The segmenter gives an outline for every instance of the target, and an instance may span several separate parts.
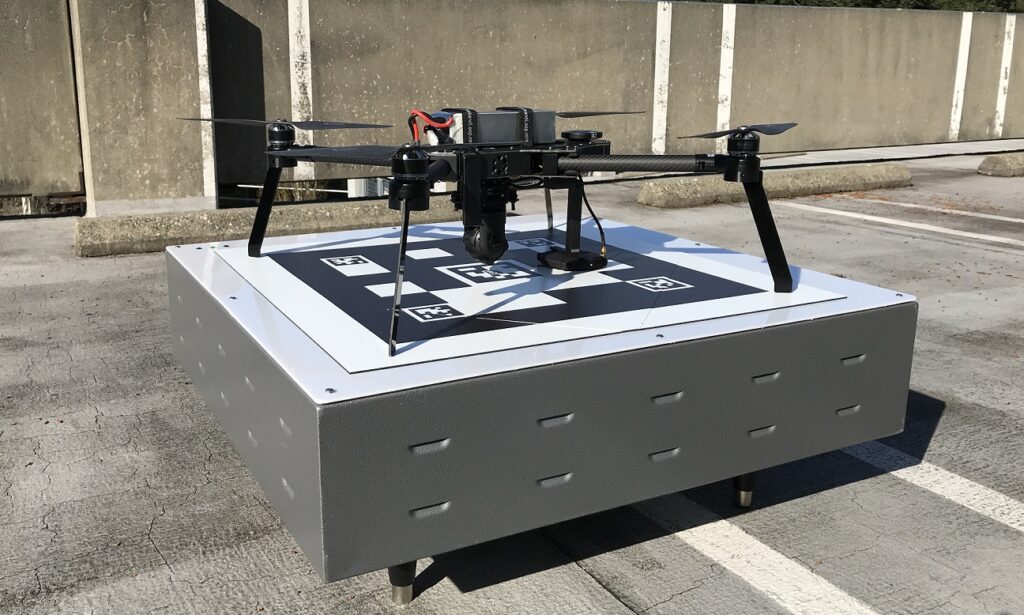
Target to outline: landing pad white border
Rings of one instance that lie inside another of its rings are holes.
[[[609,245],[767,291],[763,293],[573,319],[550,323],[538,323],[505,329],[435,338],[400,344],[396,356],[389,356],[386,343],[272,259],[248,257],[244,244],[219,249],[215,252],[350,374],[540,345],[569,342],[583,338],[610,335],[780,309],[845,298],[845,295],[801,283],[793,293],[774,293],[772,279],[766,267],[759,271],[734,266],[706,256],[689,241],[674,239],[652,243],[649,237],[629,226],[606,220],[604,224]],[[395,245],[397,254],[398,232],[388,229],[371,237],[345,237],[343,232],[336,241],[299,243],[285,247],[269,247],[264,253],[326,250],[376,245]],[[461,236],[461,228],[429,227],[412,227],[409,240],[411,249],[436,239]],[[510,219],[508,232],[544,230],[546,220]],[[515,300],[515,293],[491,293],[494,300]],[[584,236],[597,240],[596,228],[589,225],[584,228]],[[533,278],[535,286],[550,285],[550,276]],[[387,326],[387,318],[381,317],[381,329]],[[527,264],[530,269],[539,272],[540,267]],[[600,275],[597,271],[575,276]]]
[[[847,296],[843,299],[678,325],[509,350],[352,374],[347,372],[218,255],[218,250],[236,248],[245,251],[246,239],[213,243],[168,246],[166,256],[180,265],[240,327],[244,330],[314,403],[325,406],[349,400],[469,378],[700,339],[917,302],[912,295],[793,266],[791,271],[798,282]],[[763,271],[766,266],[763,258],[674,237],[633,226],[632,231],[640,239],[656,245],[678,241],[681,248],[722,263],[752,271]],[[269,250],[286,250],[318,245],[342,245],[357,240],[397,235],[397,227],[267,238],[263,246]],[[414,227],[416,236],[460,236],[462,227],[458,222]],[[541,227],[547,223],[541,216],[515,219],[515,224],[536,220]]]

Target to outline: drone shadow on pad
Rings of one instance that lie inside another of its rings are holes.
[[[414,583],[414,594],[420,595],[447,577],[464,594],[495,585],[622,549],[626,549],[722,518],[728,518],[746,513],[733,505],[734,494],[730,481],[721,481],[686,491],[685,496],[712,512],[699,519],[677,517],[669,528],[656,523],[632,506],[625,506],[436,556],[417,576]],[[882,475],[883,470],[839,451],[835,451],[758,472],[754,503],[755,508],[766,508]],[[916,391],[910,391],[905,432],[881,441],[919,461],[923,458],[946,407],[945,402]],[[661,563],[648,557],[638,565],[660,567]]]

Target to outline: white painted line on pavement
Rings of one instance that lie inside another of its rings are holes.
[[[672,2],[660,1],[657,5],[656,38],[654,73],[654,90],[652,116],[652,153],[657,154],[664,154],[666,150],[670,55],[671,43],[672,15]]]
[[[978,212],[960,210],[910,203],[880,199],[863,198],[835,195],[844,200],[891,205],[907,208],[929,211],[946,214],[950,214],[1015,223],[1024,224],[1024,218],[1018,218]]]
[[[635,505],[645,515],[669,531],[679,527],[680,520],[689,525],[695,522],[699,524],[672,535],[731,572],[784,608],[797,615],[818,615],[825,612],[834,615],[873,614],[877,612],[864,603],[836,587],[801,564],[774,550],[729,521],[720,518],[710,511],[682,495],[665,497]]]
[[[1008,14],[1005,17],[1005,23],[999,81],[994,119],[993,123],[994,127],[993,131],[995,137],[1002,137],[1006,105],[1012,61],[1015,33],[1016,15]]]
[[[948,137],[950,141],[958,141],[960,126],[962,118],[963,104],[967,73],[973,21],[973,12],[965,12],[962,16],[962,20],[957,61],[955,72],[955,78]]]
[[[730,128],[731,114],[731,104],[735,35],[736,4],[722,4],[722,23],[720,53],[720,62],[717,115],[717,130],[726,130]],[[726,153],[727,137],[721,137],[717,142],[716,149],[719,153]]]
[[[1024,241],[1015,239],[964,231],[926,224],[905,221],[889,218],[808,205],[786,201],[777,200],[772,203],[800,210],[822,213],[879,223],[948,235],[1020,247],[1024,247]]]
[[[869,442],[842,449],[846,453],[889,473],[907,482],[936,494],[982,515],[1024,533],[1024,504],[989,488],[927,462],[922,461],[886,445],[876,442]]]

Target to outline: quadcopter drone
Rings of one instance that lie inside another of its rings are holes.
[[[751,125],[696,135],[692,138],[727,138],[726,154],[666,155],[615,155],[599,130],[569,130],[556,139],[555,119],[643,113],[632,111],[576,111],[560,112],[519,107],[500,107],[492,112],[450,107],[430,114],[413,108],[407,120],[413,141],[400,146],[369,145],[332,147],[296,144],[294,130],[316,130],[390,127],[385,125],[344,122],[195,118],[185,119],[267,127],[268,168],[248,243],[249,257],[259,257],[282,170],[303,161],[390,167],[389,208],[400,211],[402,219],[388,350],[392,356],[397,352],[397,332],[411,212],[428,210],[431,185],[439,181],[453,182],[458,186],[450,198],[462,214],[464,246],[468,254],[487,265],[498,261],[509,247],[505,235],[506,207],[518,201],[517,190],[544,187],[549,231],[552,227],[551,190],[567,190],[566,246],[538,254],[540,265],[566,271],[593,271],[607,266],[604,232],[587,199],[582,176],[588,172],[684,172],[722,175],[726,181],[742,182],[777,293],[793,291],[793,281],[762,183],[758,133],[775,136],[797,125],[793,123]],[[599,253],[581,250],[581,218],[584,204],[597,225],[602,245]]]

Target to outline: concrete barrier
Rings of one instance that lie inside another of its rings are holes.
[[[300,141],[332,145],[403,142],[409,138],[403,121],[410,107],[526,105],[559,109],[625,109],[646,111],[644,115],[565,120],[558,127],[602,129],[616,153],[689,153],[715,147],[710,141],[676,138],[744,122],[797,121],[799,128],[763,142],[763,152],[815,150],[1024,136],[1024,45],[1015,43],[1015,14],[606,0],[534,0],[522,4],[498,0],[197,0],[162,3],[111,3],[99,0],[7,2],[0,12],[7,37],[0,43],[0,119],[32,137],[0,143],[0,195],[51,194],[74,189],[81,168],[91,215],[213,207],[221,184],[226,205],[236,184],[259,183],[264,170],[263,134],[257,129],[184,123],[174,118],[204,114],[333,119],[394,123],[394,129],[299,134]],[[370,175],[375,168],[301,164],[285,173],[285,180],[325,180]],[[74,114],[76,101],[82,157],[77,154]]]
[[[76,221],[75,250],[78,255],[88,257],[161,251],[167,246],[248,238],[256,208],[238,208],[197,212],[81,218]],[[327,204],[278,206],[274,208],[268,227],[268,236],[301,234],[386,226],[400,224],[400,214],[388,208],[385,200]],[[431,209],[413,214],[414,223],[460,220],[461,214],[455,210],[448,197],[431,198]]]
[[[769,198],[788,198],[829,193],[905,187],[911,185],[911,174],[906,165],[899,163],[879,163],[874,164],[843,166],[827,166],[805,169],[766,171],[764,179],[765,188]],[[724,181],[720,176],[695,176],[681,179],[651,181],[643,185],[637,197],[638,204],[660,208],[683,208],[746,200],[742,184]]]
[[[978,168],[978,173],[984,175],[1006,177],[1019,177],[1024,176],[1024,153],[1010,153],[1006,154],[991,155],[984,158]]]

